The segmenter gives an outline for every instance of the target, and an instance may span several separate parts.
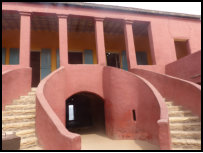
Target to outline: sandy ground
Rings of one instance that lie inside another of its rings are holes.
[[[147,142],[139,140],[113,140],[109,138],[103,134],[95,133],[88,133],[86,134],[81,134],[82,144],[82,150],[159,150],[159,147],[151,144]]]

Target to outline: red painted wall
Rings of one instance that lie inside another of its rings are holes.
[[[48,5],[41,5],[32,3],[12,3],[2,2],[2,10],[8,10],[17,11],[30,12],[49,13],[69,15],[69,14],[73,15],[93,17],[102,18],[107,18],[127,20],[134,21],[134,22],[139,21],[150,22],[149,29],[149,38],[152,58],[155,63],[153,64],[161,65],[165,65],[172,62],[176,61],[176,53],[175,49],[174,40],[177,39],[188,40],[190,48],[190,53],[193,53],[201,49],[201,21],[198,19],[193,19],[176,17],[166,16],[162,16],[146,14],[140,14],[125,12],[118,11],[102,10],[78,7],[77,8],[73,7],[69,7],[61,6],[60,7],[51,5],[47,6]]]
[[[11,104],[13,99],[15,99],[19,98],[19,96],[25,95],[30,91],[31,87],[31,68],[18,68],[7,70],[5,70],[9,68],[7,67],[2,66],[3,69],[2,74],[2,110],[4,110],[5,105]]]
[[[165,73],[169,75],[183,79],[194,82],[195,83],[201,83],[201,51],[199,51],[192,54],[182,58],[175,62],[171,63],[167,65],[166,65],[165,69]]]
[[[64,116],[65,106],[65,83],[66,79],[64,78],[65,74],[65,69],[64,68],[60,68],[41,81],[39,85],[37,90],[36,107],[36,131],[38,138],[39,144],[42,145],[45,150],[77,150],[81,149],[81,139],[79,135],[78,134],[74,134],[65,129],[64,123],[64,119],[65,115]],[[60,114],[64,115],[62,120]],[[62,111],[62,113],[60,109],[64,110]],[[48,87],[51,85],[51,88]]]
[[[175,104],[184,106],[186,109],[190,110],[201,118],[201,86],[198,85],[191,82],[180,79],[170,76],[162,74],[157,73],[150,71],[139,69],[133,69],[130,71],[148,80],[156,89],[160,92],[162,96],[168,100],[172,100]]]
[[[41,145],[46,149],[58,149],[62,150],[67,149],[80,149],[80,145],[81,141],[79,135],[70,133],[66,130],[65,125],[66,112],[65,111],[65,100],[74,94],[81,92],[90,92],[96,94],[104,99],[105,115],[106,135],[114,139],[141,139],[149,141],[154,144],[160,144],[160,126],[158,122],[160,120],[165,119],[167,124],[168,117],[167,116],[167,109],[163,109],[162,105],[163,101],[161,95],[157,93],[156,89],[151,86],[142,79],[131,73],[111,67],[104,67],[97,65],[69,65],[65,68],[61,68],[50,75],[41,82],[37,91],[37,114],[36,121],[37,133]],[[170,140],[166,138],[164,147],[168,149],[170,148]],[[136,110],[137,120],[133,120],[132,108]],[[53,138],[59,138],[64,139],[61,145]],[[163,129],[166,131],[167,127]],[[68,144],[68,143],[73,142],[75,143]],[[75,140],[72,139],[74,136]]]
[[[12,70],[17,69],[22,67],[19,65],[2,65],[2,72],[10,70]]]

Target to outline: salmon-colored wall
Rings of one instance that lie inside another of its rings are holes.
[[[178,78],[163,74],[156,73],[151,71],[140,69],[131,69],[130,71],[148,80],[160,93],[165,99],[173,101],[174,103],[178,105],[182,105],[185,108],[192,111],[193,113],[197,115],[201,118],[201,86],[198,85],[192,82],[184,80]]]
[[[150,45],[153,52],[153,58],[155,58],[155,63],[158,65],[165,65],[172,62],[176,61],[176,56],[174,43],[174,39],[189,39],[190,52],[193,53],[201,49],[201,19],[183,18],[179,17],[162,15],[148,14],[136,13],[130,12],[105,10],[101,10],[90,8],[77,7],[77,8],[69,6],[64,6],[60,5],[60,7],[56,5],[51,5],[50,4],[48,8],[47,5],[43,5],[34,3],[10,3],[2,2],[2,10],[4,11],[9,10],[18,11],[46,13],[50,13],[68,15],[74,15],[91,17],[96,18],[107,18],[123,20],[136,21],[140,21],[149,22],[150,28],[149,27],[150,39]]]
[[[30,90],[31,86],[31,68],[22,67],[18,66],[2,66],[2,104],[2,110],[4,110],[5,106],[12,103],[12,100],[18,98],[19,96],[27,94]]]
[[[172,17],[164,17],[166,18],[160,17],[155,18],[151,19],[150,28],[150,32],[152,35],[152,40],[153,44],[150,45],[153,46],[155,57],[156,64],[161,65],[165,65],[169,63],[173,62],[177,60],[174,42],[174,40],[181,39],[183,39],[188,40],[190,51],[188,52],[193,53],[201,49],[201,22],[197,20],[192,20],[180,18]]]
[[[183,79],[194,82],[195,83],[200,83],[201,85],[201,51],[199,51],[184,57],[180,59],[179,60],[169,64],[165,66],[165,73],[169,75]]]
[[[156,89],[148,82],[142,78],[123,70],[111,67],[95,65],[68,65],[66,68],[62,67],[41,81],[37,90],[37,120],[36,124],[37,130],[37,134],[40,140],[41,145],[47,149],[71,149],[71,144],[65,144],[71,140],[71,133],[68,133],[68,130],[65,130],[65,122],[66,118],[65,111],[65,100],[75,94],[82,92],[90,92],[95,94],[104,99],[105,117],[106,135],[114,139],[140,139],[149,141],[154,144],[159,145],[161,149],[170,149],[170,144],[168,122],[168,115],[165,103],[164,104],[163,99]],[[55,138],[57,139],[67,132],[67,137],[61,141],[56,143]],[[132,109],[136,110],[136,121],[133,120]],[[167,125],[161,131],[159,121]],[[166,139],[160,142],[160,134]],[[74,145],[79,146],[81,142],[75,142]],[[57,88],[51,88],[57,85]],[[61,133],[57,132],[61,129]],[[113,88],[109,88],[110,85]]]

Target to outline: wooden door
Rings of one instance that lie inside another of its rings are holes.
[[[69,52],[68,55],[69,64],[83,64],[83,57],[82,52]]]
[[[41,56],[41,80],[51,73],[51,49],[42,49]]]
[[[92,50],[84,50],[84,64],[93,64],[93,55]]]
[[[17,48],[11,48],[10,50],[10,54],[9,61],[10,65],[15,65],[19,64],[19,49]]]
[[[2,64],[5,64],[6,53],[6,49],[4,48],[2,48]]]
[[[122,51],[122,69],[126,70],[127,72],[128,70],[128,66],[127,62],[126,51]]]
[[[31,58],[30,62],[31,60],[32,75],[32,87],[37,87],[40,81],[40,52],[31,52]]]

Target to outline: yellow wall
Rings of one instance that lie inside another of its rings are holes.
[[[10,53],[9,52],[10,48],[19,48],[20,38],[20,34],[19,30],[9,30],[5,31],[2,31],[2,48],[6,48],[6,58],[5,62],[8,66],[9,62],[9,57]]]
[[[40,31],[31,31],[31,51],[41,51],[42,48],[50,48],[51,50],[51,57],[52,65],[51,69],[53,72],[56,68],[56,51],[59,47],[59,36],[58,32]],[[68,35],[68,43],[69,51],[79,51],[83,52],[85,49],[89,49],[93,51],[93,63],[97,65],[96,46],[95,37],[95,33],[93,32],[86,32],[82,33],[70,32]],[[9,48],[19,48],[19,42],[20,34],[19,30],[8,30],[6,31],[2,31],[2,47],[7,49],[6,50],[6,64],[9,64]],[[126,50],[125,47],[125,42],[124,35],[114,35],[106,34],[105,32],[105,47],[107,52],[116,52],[120,54],[120,59],[121,61],[121,51]],[[148,40],[147,36],[134,36],[136,52],[137,51],[145,51],[147,52],[148,60],[149,64],[152,64],[151,60],[150,49]],[[121,62],[120,60],[121,65],[122,67],[122,60]]]

